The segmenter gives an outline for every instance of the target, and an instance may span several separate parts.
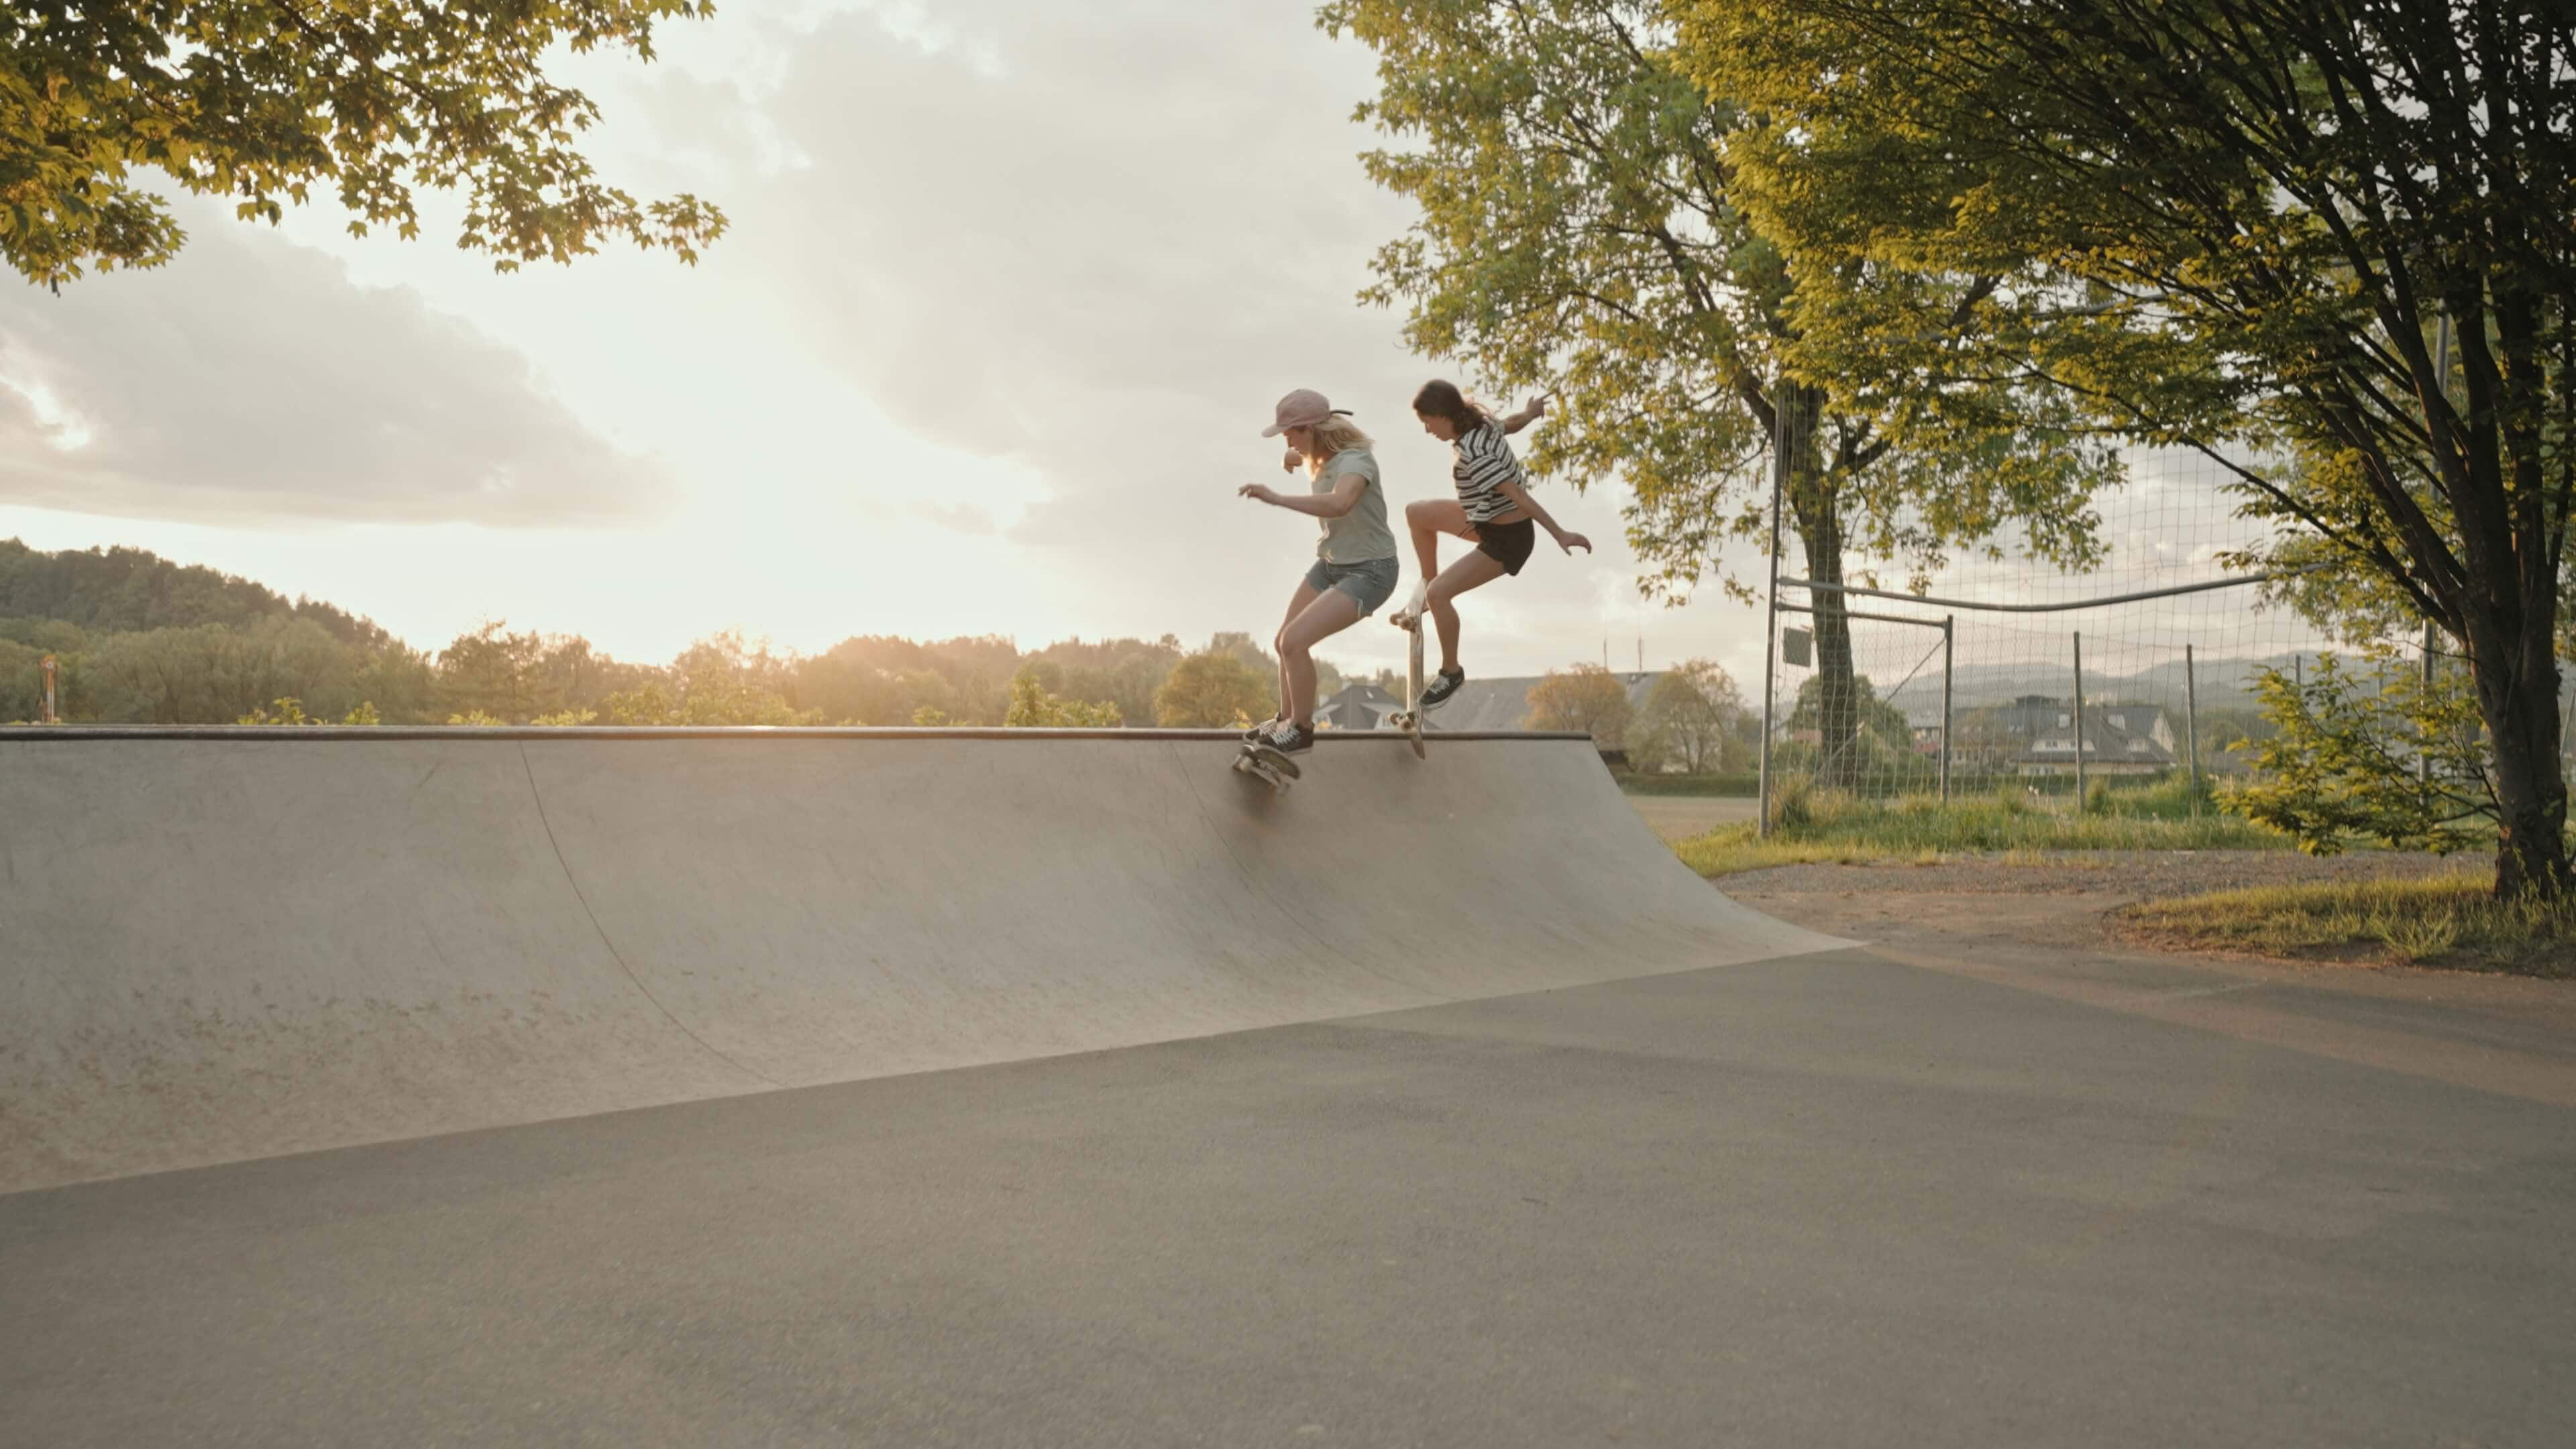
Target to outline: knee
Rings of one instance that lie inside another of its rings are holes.
[[[1435,528],[1436,518],[1436,504],[1428,500],[1418,500],[1405,506],[1405,516],[1409,525],[1416,529],[1430,530]]]

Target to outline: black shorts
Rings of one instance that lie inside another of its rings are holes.
[[[1535,540],[1535,524],[1533,519],[1526,518],[1510,523],[1484,523],[1471,525],[1478,539],[1478,550],[1501,564],[1508,575],[1517,575],[1534,550]]]

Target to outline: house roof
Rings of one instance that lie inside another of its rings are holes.
[[[2088,708],[2082,735],[2088,746],[2085,759],[2166,765],[2174,763],[2174,754],[2143,730],[2132,731],[2118,726],[2105,719],[2097,719]],[[2009,757],[2016,762],[2072,761],[2076,754],[2070,746],[2076,731],[2070,726],[2037,729]],[[2042,747],[2053,742],[2062,747],[2053,751]]]
[[[1960,704],[1952,709],[1953,724],[1968,730],[1979,719],[2000,725],[2015,742],[2008,759],[2022,763],[2069,762],[2075,757],[2071,747],[2073,702],[2069,699],[2025,694],[2007,703]],[[2155,737],[2160,728],[2172,737],[2171,717],[2161,703],[2087,704],[2083,731],[2090,744],[2086,759],[2165,765],[2175,763],[2176,753]],[[1919,727],[1939,725],[1938,710],[1924,716],[1909,712],[1909,722]],[[2060,747],[2054,750],[2039,748],[2051,740]]]
[[[1528,728],[1530,691],[1542,682],[1542,677],[1527,676],[1480,679],[1471,676],[1448,702],[1425,717],[1426,728],[1450,731],[1510,731]],[[1626,687],[1632,708],[1642,708],[1646,696],[1659,672],[1621,672],[1617,676]]]
[[[1460,732],[1516,731],[1528,728],[1529,694],[1543,677],[1523,676],[1481,679],[1471,676],[1448,701],[1425,717],[1425,730]],[[1395,695],[1369,682],[1351,685],[1317,706],[1318,719],[1329,719],[1335,728],[1375,729],[1388,713],[1399,711],[1404,707]],[[1627,689],[1632,708],[1640,708],[1660,671],[1622,672],[1616,675]]]
[[[1347,687],[1317,705],[1317,723],[1337,729],[1373,729],[1381,727],[1386,716],[1402,709],[1402,704],[1394,694],[1371,683],[1361,682]]]

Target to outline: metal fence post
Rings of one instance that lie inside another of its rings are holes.
[[[1778,592],[1782,494],[1786,468],[1785,449],[1787,412],[1785,398],[1775,397],[1769,570],[1770,582],[1766,597],[1766,612],[1763,719],[1759,756],[1757,792],[1757,839],[1767,839],[1770,832],[1770,801],[1772,793],[1772,759],[1775,700],[1775,675],[1778,646]]]
[[[2188,735],[2188,747],[2191,814],[2196,818],[2199,812],[2202,774],[2196,712],[2196,671],[2193,646],[2185,644],[2186,683],[2186,728]]]
[[[2429,703],[2434,679],[2434,624],[2428,619],[2424,625],[2421,667],[2424,700]],[[2419,786],[2428,791],[2431,779],[2430,732],[2423,732],[2419,741]]]
[[[2087,784],[2084,756],[2085,732],[2084,694],[2080,630],[2073,633],[2074,698],[2072,715],[2074,735],[2076,813],[2080,815],[2084,810]]]
[[[1945,616],[1943,623],[1943,666],[1939,776],[1940,801],[1945,806],[1950,802],[1951,794],[1953,703],[1953,653],[1955,616]]]

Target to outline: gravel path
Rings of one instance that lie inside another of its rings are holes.
[[[1668,843],[1704,834],[1722,825],[1752,822],[1757,816],[1757,801],[1738,797],[1644,796],[1632,795],[1627,797],[1632,807]]]

